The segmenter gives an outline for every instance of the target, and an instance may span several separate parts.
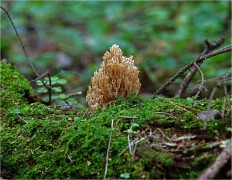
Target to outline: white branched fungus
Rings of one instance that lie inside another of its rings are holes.
[[[138,68],[134,65],[134,61],[132,56],[128,58],[123,56],[122,52],[118,45],[114,45],[110,48],[110,52],[106,52],[103,57],[103,61],[98,71],[94,72],[94,75],[91,80],[91,85],[88,89],[86,99],[89,106],[93,110],[102,105],[114,99],[119,96],[127,97],[132,92],[138,94],[141,85],[138,78],[139,72]]]

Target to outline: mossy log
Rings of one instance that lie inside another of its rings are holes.
[[[208,121],[207,130],[203,130],[203,121],[197,117],[198,113],[207,110],[208,100],[200,100],[158,97],[154,99],[131,95],[127,98],[119,97],[108,106],[92,111],[87,109],[63,110],[56,106],[47,106],[39,102],[33,101],[33,91],[29,82],[11,65],[1,61],[0,65],[1,105],[1,177],[15,179],[65,179],[104,178],[106,160],[108,163],[106,177],[111,179],[120,178],[141,179],[170,178],[185,179],[196,178],[213,163],[222,149],[223,142],[231,136],[231,132],[227,129],[231,127],[229,116],[222,119]],[[212,109],[222,110],[223,99],[212,100]],[[217,178],[229,178],[224,171],[218,174]],[[111,138],[108,160],[106,156],[110,134]],[[198,151],[200,146],[205,147],[217,143],[215,146]],[[230,163],[223,169],[228,171],[231,167]],[[110,128],[113,119],[113,129]]]

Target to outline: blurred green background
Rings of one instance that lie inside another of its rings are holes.
[[[60,76],[58,77],[68,81],[61,86],[62,91],[66,94],[82,91],[82,95],[75,97],[76,102],[84,105],[86,92],[94,71],[97,70],[101,63],[103,54],[107,51],[112,44],[118,44],[123,51],[125,56],[133,56],[140,71],[140,77],[142,86],[141,95],[150,96],[158,88],[163,84],[181,68],[194,59],[204,50],[205,46],[204,41],[206,38],[212,42],[222,37],[226,40],[223,46],[231,44],[231,1],[225,1],[186,2],[180,1],[73,1],[2,1],[1,5],[8,10],[26,47],[33,64],[41,74],[48,70],[52,76]],[[2,10],[1,15],[1,59],[5,58],[12,63],[30,80],[37,78],[28,65],[19,42],[9,21]],[[205,61],[201,67],[206,79],[217,77],[225,74],[231,66],[230,61],[231,54],[227,53]],[[197,90],[197,81],[201,79],[198,72],[184,96],[190,96],[195,94]],[[173,96],[183,78],[179,78],[174,84],[167,88],[163,95],[169,96]],[[215,84],[207,84],[208,92],[202,93],[202,97],[208,97]],[[223,91],[218,91],[218,96],[223,95]],[[35,89],[39,87],[33,82]],[[227,83],[230,87],[230,79]]]

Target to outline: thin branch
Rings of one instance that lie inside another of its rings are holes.
[[[35,74],[36,74],[37,78],[36,79],[40,80],[45,88],[48,89],[49,99],[48,105],[49,104],[50,106],[51,102],[51,92],[52,88],[51,83],[51,78],[49,72],[44,73],[41,75],[37,72],[34,66],[29,58],[27,51],[17,30],[15,25],[11,17],[8,12],[4,7],[0,6],[0,8],[4,11],[12,25],[18,39],[21,45],[27,61]],[[45,74],[48,75],[49,82],[49,86],[43,81],[42,76],[43,78]]]
[[[211,108],[211,103],[213,99],[213,97],[218,88],[217,86],[215,87],[214,87],[212,92],[211,93],[209,98],[209,102],[207,108],[208,113],[209,112]]]
[[[42,82],[43,85],[48,91],[49,98],[48,105],[50,105],[52,100],[52,87],[51,78],[49,72],[48,71],[42,74],[34,80],[30,81],[33,82],[39,80]],[[46,76],[47,75],[48,76],[49,84],[48,86],[47,83],[44,81],[42,81],[42,78]]]
[[[128,133],[128,145],[130,153],[131,155],[132,153],[132,144],[130,140],[130,135]]]
[[[219,87],[223,84],[224,86],[225,82],[225,78],[231,73],[227,73],[224,77],[223,75],[223,78],[219,78],[216,85],[212,91],[210,95],[209,102],[207,109],[207,111],[210,111],[211,106],[211,102],[213,98],[215,93]],[[226,87],[224,90],[225,94],[226,97],[228,94]]]
[[[218,88],[217,86],[215,87],[214,88],[211,93],[210,96],[208,104],[207,109],[206,117],[204,121],[204,125],[203,129],[205,130],[207,126],[207,122],[209,121],[210,115],[211,106],[214,95]]]
[[[209,102],[207,108],[206,118],[204,122],[204,129],[206,129],[207,122],[211,119],[209,119],[210,117],[210,113],[209,113],[211,109],[211,106],[214,95],[219,87],[223,84],[223,86],[225,82],[224,79],[225,78],[221,79],[218,80],[216,85],[213,89],[210,95]],[[226,91],[225,93],[227,93]]]
[[[85,116],[89,110],[88,108],[83,115],[82,118],[83,120]]]
[[[200,93],[204,87],[204,75],[199,66],[195,63],[194,64],[194,65],[197,69],[199,72],[201,76],[201,83],[195,96],[195,99],[197,99]]]
[[[225,110],[228,103],[229,106],[229,102],[228,97],[229,97],[227,89],[225,82],[224,82],[223,86],[224,90],[224,93],[225,95],[222,107],[222,110],[221,115],[223,119],[225,116]]]
[[[30,59],[29,58],[28,54],[24,45],[20,37],[18,32],[12,19],[7,10],[1,6],[0,7],[3,11],[4,11],[7,16],[13,27],[17,37],[20,42],[21,45],[25,55],[28,62],[35,74],[39,77],[40,75],[36,70],[33,65]]]
[[[52,91],[51,93],[52,87],[51,78],[49,72],[47,74],[49,81],[49,86],[46,85],[45,87],[48,89],[49,101],[49,106],[51,104],[52,98]]]
[[[222,54],[227,53],[232,51],[232,45],[228,45],[230,46],[227,46],[218,50],[214,51],[213,52],[206,55],[201,56],[198,58],[194,60],[184,67],[179,71],[172,77],[163,85],[156,91],[152,97],[153,98],[154,98],[159,94],[166,88],[171,84],[187,70],[195,63],[197,63],[201,61],[203,61],[212,57]]]
[[[185,91],[188,87],[192,79],[196,73],[197,72],[197,68],[196,66],[192,66],[191,68],[190,66],[189,72],[183,80],[175,96],[176,97],[181,97]],[[217,48],[218,47],[222,44],[224,43],[224,39],[222,38],[221,38],[215,42],[210,43],[207,39],[204,41],[207,47],[206,48],[201,54],[199,57],[203,55],[209,54],[212,50]],[[197,64],[199,67],[203,61],[198,61],[200,62],[194,63]]]
[[[37,78],[30,81],[31,83],[42,79],[44,77],[49,73],[47,70],[46,72],[38,76]],[[45,83],[45,84],[47,83],[43,82],[41,83]]]
[[[108,145],[106,157],[105,171],[104,175],[104,179],[106,179],[107,172],[108,170],[108,166],[109,154],[111,141],[113,128],[113,120],[112,118],[111,127],[111,131],[109,140]]]
[[[221,115],[223,119],[225,115],[225,110],[227,103],[229,107],[229,96],[225,81],[226,81],[227,77],[230,76],[231,76],[232,70],[232,68],[230,68],[228,72],[221,78],[223,82],[222,81],[224,90],[225,98],[223,102],[222,110]]]
[[[82,94],[82,92],[74,92],[76,93],[71,93],[66,95],[64,99],[67,99],[71,97],[77,96]]]
[[[226,73],[225,75],[213,78],[212,78],[205,80],[204,79],[204,84],[209,83],[216,83],[222,79],[224,79],[224,81],[226,81],[231,80],[231,76],[230,76],[232,72],[232,68],[230,68]],[[200,83],[202,81],[198,80],[197,83]]]
[[[64,101],[68,106],[70,109],[73,109],[72,105],[67,101]]]

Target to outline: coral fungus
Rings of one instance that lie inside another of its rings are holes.
[[[134,65],[134,61],[132,56],[128,58],[123,55],[121,50],[118,45],[114,45],[110,48],[110,52],[106,52],[103,57],[103,61],[98,71],[94,72],[94,75],[91,80],[91,85],[88,90],[87,94],[86,99],[90,108],[94,110],[98,107],[114,99],[119,96],[127,97],[132,92],[138,93],[141,86],[138,76],[139,72],[138,68]]]

